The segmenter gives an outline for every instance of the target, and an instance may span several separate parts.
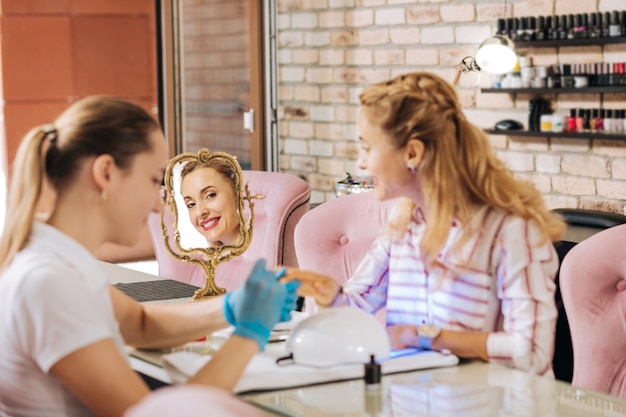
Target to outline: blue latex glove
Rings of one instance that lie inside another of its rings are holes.
[[[276,273],[265,269],[265,260],[259,259],[256,263],[250,275],[243,286],[234,292],[226,294],[224,301],[224,313],[228,322],[235,327],[234,334],[254,340],[262,351],[269,338],[271,330],[279,320],[290,317],[290,313],[295,307],[297,299],[296,289],[300,286],[299,282],[295,281],[284,284],[279,283],[278,279],[284,275],[284,269]]]

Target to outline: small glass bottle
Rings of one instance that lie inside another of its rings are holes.
[[[606,113],[605,114],[605,109],[600,109],[598,118],[596,122],[596,130],[599,131],[603,132],[605,129],[604,125],[604,121]]]
[[[588,37],[593,38],[597,38],[600,36],[601,32],[601,23],[598,23],[598,17],[602,18],[601,17],[601,14],[597,13],[590,13],[588,31]]]
[[[567,22],[567,16],[565,15],[561,15],[559,16],[558,35],[558,39],[563,40],[563,39],[567,39],[567,29],[568,31]]]
[[[606,109],[604,120],[604,131],[608,133],[612,133],[613,131],[613,110],[611,109]]]
[[[604,12],[602,22],[602,37],[609,37],[609,27],[611,18],[611,14],[607,11],[608,12]]]
[[[610,13],[609,35],[611,37],[617,37],[621,36],[621,16],[619,12],[618,11],[614,11]]]
[[[566,21],[567,39],[574,39],[575,37],[575,27],[574,16],[573,14],[569,14]]]
[[[568,117],[566,119],[566,124],[565,131],[570,132],[576,132],[576,109],[570,109],[570,113]]]
[[[591,132],[596,132],[598,129],[597,125],[599,114],[598,110],[599,109],[595,108],[591,110],[590,124],[590,128]]]
[[[537,19],[537,25],[535,33],[535,39],[539,41],[547,39],[547,35],[546,18],[543,16],[538,16]]]

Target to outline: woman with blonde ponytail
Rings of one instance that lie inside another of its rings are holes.
[[[121,416],[127,412],[133,413],[150,399],[148,386],[131,368],[126,357],[126,347],[165,348],[196,340],[218,329],[233,325],[235,330],[223,347],[189,382],[196,385],[192,393],[203,393],[201,385],[215,387],[205,392],[214,399],[222,415],[252,415],[255,409],[237,401],[230,393],[251,358],[267,343],[271,329],[280,319],[288,319],[297,302],[296,285],[278,283],[281,272],[267,271],[263,260],[259,260],[242,287],[227,296],[174,305],[142,305],[109,284],[107,272],[93,254],[106,242],[130,247],[137,242],[150,212],[161,211],[160,189],[167,161],[165,139],[156,121],[141,107],[126,101],[109,97],[87,97],[73,104],[53,123],[36,127],[24,138],[17,153],[12,174],[6,220],[0,241],[0,416]],[[40,217],[36,211],[44,205],[47,211]],[[166,398],[177,398],[180,388]]]
[[[552,360],[557,313],[554,298],[558,259],[552,242],[559,239],[564,230],[564,222],[547,209],[539,192],[530,184],[517,180],[496,156],[484,133],[465,118],[453,87],[435,74],[411,73],[365,88],[360,96],[359,137],[362,146],[358,165],[373,177],[378,200],[398,199],[391,218],[354,274],[342,288],[331,278],[309,271],[289,270],[286,280],[298,278],[302,283],[299,294],[312,298],[320,306],[351,305],[374,313],[385,306],[388,334],[393,348],[421,347],[426,349],[447,350],[463,358],[476,358],[499,363],[540,375],[552,375]]]

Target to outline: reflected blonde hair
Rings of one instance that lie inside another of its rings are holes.
[[[27,243],[44,183],[47,179],[57,195],[62,195],[65,189],[71,186],[85,158],[106,154],[110,154],[119,168],[124,169],[131,167],[134,156],[153,149],[148,136],[160,126],[144,109],[130,102],[113,97],[93,96],[77,101],[61,114],[53,124],[37,126],[26,135],[21,142],[15,158],[9,190],[7,210],[4,227],[0,241],[0,270],[4,270],[14,257]]]
[[[465,225],[458,249],[478,230],[472,220],[477,208],[486,205],[496,207],[519,217],[535,221],[547,239],[554,241],[560,239],[566,227],[560,216],[548,210],[541,194],[532,184],[517,179],[497,156],[483,131],[469,122],[463,113],[454,88],[438,76],[430,73],[417,72],[399,76],[389,81],[375,84],[364,89],[360,96],[361,108],[370,123],[380,126],[398,149],[404,147],[410,139],[418,139],[425,145],[423,159],[418,168],[425,206],[428,215],[425,232],[421,245],[422,252],[430,263],[435,263],[436,257],[446,243],[453,217]]]

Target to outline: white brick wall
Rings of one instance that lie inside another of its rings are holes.
[[[360,175],[356,162],[359,146],[355,124],[358,107],[358,96],[364,85],[411,71],[430,71],[452,81],[458,63],[464,56],[472,55],[480,42],[495,31],[496,19],[505,16],[527,16],[619,10],[626,8],[625,0],[519,0],[506,2],[490,0],[288,0],[277,0],[280,120],[280,169],[306,178],[313,188],[312,203],[318,203],[334,197],[333,184],[348,171],[355,175]],[[517,176],[535,184],[544,195],[549,207],[574,207],[598,209],[623,213],[626,202],[626,141],[531,138],[492,135],[489,139],[499,155]],[[526,121],[529,95],[483,94],[476,86],[477,74],[463,74],[457,89],[460,101],[469,120],[481,127],[492,127],[496,121],[508,118]],[[626,62],[626,45],[525,49],[536,65],[550,65],[555,63]],[[626,108],[626,94],[600,96],[595,94],[568,95],[550,96],[553,108],[564,112],[571,108]],[[479,86],[490,86],[490,76],[482,73]]]

